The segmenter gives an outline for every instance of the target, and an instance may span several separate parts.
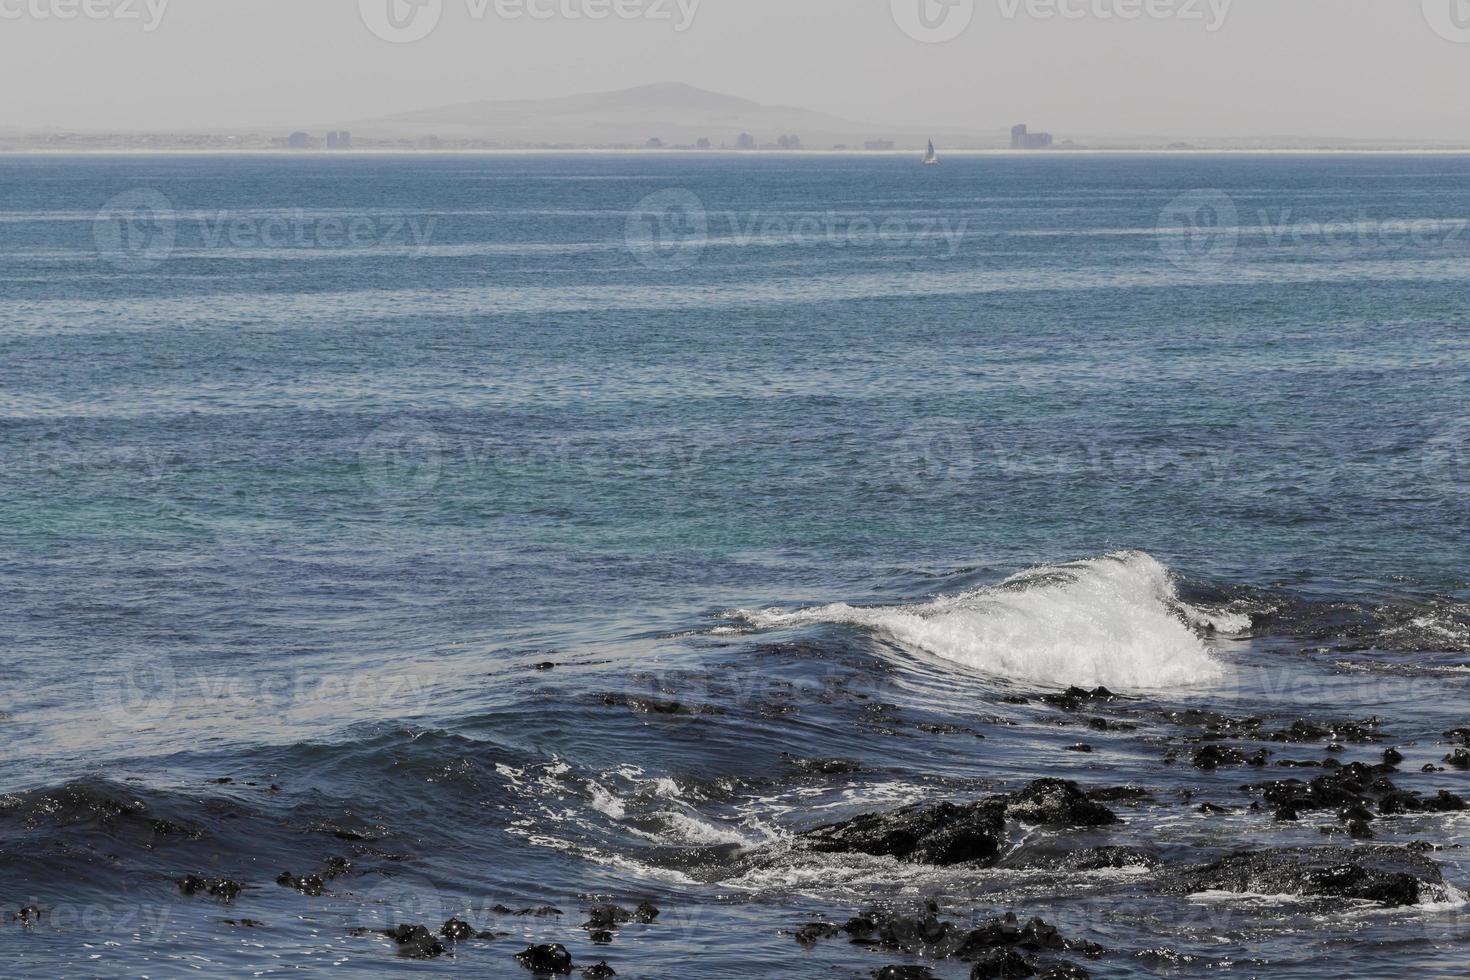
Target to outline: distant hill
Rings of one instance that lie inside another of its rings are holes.
[[[868,140],[893,140],[901,148],[920,147],[931,135],[955,146],[954,134],[922,132],[909,128],[862,123],[794,107],[771,106],[678,83],[661,83],[613,92],[537,100],[475,102],[336,124],[333,128],[343,128],[366,140],[422,140],[432,137],[448,143],[477,142],[513,147],[538,146],[642,146],[655,137],[666,145],[692,145],[704,137],[716,148],[735,145],[739,134],[748,133],[762,146],[774,145],[781,136],[798,136],[806,149],[829,149],[838,144],[859,148]],[[998,135],[987,138],[967,137],[964,146],[997,145]]]

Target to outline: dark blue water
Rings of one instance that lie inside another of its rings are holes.
[[[946,159],[655,156],[7,158],[0,161],[0,692],[0,921],[30,905],[40,914],[0,924],[0,974],[18,976],[528,974],[511,957],[530,943],[564,942],[580,967],[606,958],[622,977],[856,977],[920,958],[834,940],[803,947],[789,933],[805,923],[931,899],[954,921],[1038,915],[1105,951],[1082,963],[1095,976],[1458,976],[1466,959],[1469,818],[1461,811],[1378,816],[1373,843],[1348,839],[1332,811],[1279,822],[1246,784],[1301,775],[1278,762],[1378,761],[1390,745],[1406,756],[1392,781],[1419,794],[1470,791],[1443,732],[1469,723],[1470,158],[1458,156],[1076,157]],[[1000,867],[939,867],[804,849],[798,831],[916,802],[971,801],[1045,776],[1141,789],[1113,828],[1017,832]],[[1030,853],[1103,844],[1144,846],[1164,868],[1208,862],[1240,847],[1398,847],[1425,840],[1448,885],[1407,908],[1291,895],[1164,894],[1156,867],[1061,873],[1022,869]],[[492,934],[430,961],[411,961],[375,929],[456,917]],[[1261,734],[1305,719],[1333,733],[1295,745],[1224,736],[1189,708],[1258,721]],[[591,905],[650,901],[664,911],[598,945],[582,926]],[[1189,764],[1210,741],[1277,751],[1267,771]],[[1038,699],[1070,684],[1105,685],[1131,699],[1072,710]],[[188,874],[241,882],[232,902],[181,891]],[[1329,751],[1344,723],[1374,717],[1374,735]],[[325,874],[318,895],[275,883],[280,872]],[[968,963],[938,961],[935,976],[968,977]]]

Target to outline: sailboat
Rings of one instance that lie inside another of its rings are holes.
[[[940,161],[938,157],[932,139],[928,143],[927,151],[922,161],[924,165],[929,166],[938,165]]]

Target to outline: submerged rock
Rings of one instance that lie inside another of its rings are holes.
[[[970,975],[971,980],[982,980],[982,978],[1015,978],[1036,976],[1036,971],[1033,962],[1014,950],[992,950],[979,959],[972,968]]]
[[[1041,980],[1090,980],[1090,973],[1081,967],[1071,963],[1063,962],[1055,965],[1045,973],[1041,975]]]
[[[623,907],[611,904],[595,906],[589,910],[588,919],[584,924],[584,928],[595,930],[610,930],[621,924],[632,921],[634,915]]]
[[[313,874],[302,876],[296,876],[288,872],[282,872],[276,879],[276,883],[281,886],[294,889],[306,895],[315,897],[320,896],[324,893],[326,886],[325,880],[321,875]]]
[[[209,878],[193,875],[188,875],[175,881],[181,893],[187,896],[203,895],[227,902],[233,901],[244,887],[240,882],[222,878]]]
[[[1248,764],[1254,766],[1265,766],[1270,752],[1262,748],[1249,757],[1235,748],[1218,744],[1210,744],[1199,750],[1193,758],[1192,765],[1203,770],[1213,770],[1223,766],[1230,766]]]
[[[890,856],[910,862],[940,865],[994,861],[999,852],[1004,823],[1001,809],[989,801],[964,805],[946,803],[930,806],[915,806],[884,814],[866,814],[844,822],[817,828],[802,835],[814,850],[829,853],[862,853],[877,856]]]
[[[854,760],[838,758],[811,758],[797,757],[782,753],[788,763],[804,772],[820,775],[836,775],[856,773],[861,770],[860,764]]]
[[[1162,885],[1165,893],[1182,894],[1212,890],[1273,895],[1277,894],[1369,900],[1388,906],[1414,905],[1445,885],[1438,865],[1402,848],[1364,846],[1356,848],[1300,848],[1239,852],[1209,865],[1167,872]]]
[[[572,958],[567,949],[561,944],[542,944],[529,947],[521,953],[515,954],[515,958],[523,967],[540,973],[569,974],[573,968]]]
[[[1266,802],[1292,811],[1331,810],[1358,807],[1370,810],[1376,805],[1378,812],[1387,815],[1411,812],[1467,809],[1466,801],[1443,790],[1434,798],[1425,799],[1413,792],[1399,789],[1386,775],[1396,770],[1383,764],[1371,766],[1355,761],[1327,775],[1319,776],[1306,783],[1295,779],[1273,781],[1251,787],[1262,790]]]
[[[1083,705],[1095,702],[1107,703],[1118,699],[1118,696],[1106,688],[1100,686],[1090,691],[1079,687],[1074,686],[1061,693],[1050,693],[1041,695],[1039,699],[1044,702],[1067,711],[1078,711]]]
[[[445,954],[448,950],[425,926],[404,924],[385,931],[386,935],[398,945],[400,955],[412,959],[431,959]]]
[[[823,922],[805,924],[798,928],[793,934],[797,942],[803,945],[812,945],[820,940],[840,934],[844,930],[835,923]]]
[[[1088,827],[1104,826],[1120,822],[1114,811],[1092,799],[1074,783],[1058,779],[1040,779],[1018,791],[967,804],[917,805],[886,813],[862,815],[843,822],[817,828],[801,835],[813,850],[828,853],[862,853],[877,856],[890,856],[909,862],[942,865],[969,863],[992,863],[998,856],[1007,818],[1029,825]]]
[[[615,971],[605,960],[587,967],[582,970],[582,975],[589,980],[603,980],[617,975]]]
[[[1021,922],[1013,912],[974,928],[939,919],[937,905],[930,901],[919,914],[906,914],[890,910],[875,910],[850,920],[834,932],[846,933],[853,943],[903,952],[932,959],[956,959],[973,962],[987,961],[1004,962],[1004,957],[995,957],[996,951],[1021,950],[1036,953],[1073,949],[1092,955],[1102,951],[1092,943],[1065,940],[1054,926],[1039,918]]]
[[[1155,856],[1138,848],[1118,846],[1100,846],[1050,854],[1040,854],[1024,855],[1017,867],[1067,871],[1083,871],[1141,866],[1152,868],[1160,863]],[[1012,864],[1009,858],[1006,865]]]
[[[873,973],[874,980],[933,980],[933,973],[928,967],[908,965],[896,965],[883,967]]]

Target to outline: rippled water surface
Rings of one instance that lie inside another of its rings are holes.
[[[967,929],[1008,912],[1056,924],[1068,948],[1019,951],[1040,973],[1067,961],[1097,977],[1465,975],[1470,930],[1467,786],[1470,658],[1470,158],[1455,156],[1070,156],[949,158],[937,169],[890,157],[0,157],[0,693],[0,974],[17,976],[532,975],[512,957],[533,943],[564,943],[579,970],[605,959],[622,977],[863,977],[886,965],[928,965],[939,978],[969,977],[973,956],[941,957],[934,945],[795,936],[803,925],[925,909]],[[1008,815],[995,860],[947,865],[817,849],[804,832],[864,814],[1011,794],[1044,776],[1076,782],[1119,819],[1101,827],[1034,825]],[[1423,885],[1409,903],[1325,894],[1322,878],[1201,883],[1190,871],[1243,850],[1334,867],[1408,865]],[[1334,778],[1361,770],[1367,820],[1346,802],[1284,815],[1276,780]],[[480,933],[422,961],[381,931],[453,917]],[[597,936],[594,905],[660,908]],[[1390,791],[1447,804],[1397,808]]]

